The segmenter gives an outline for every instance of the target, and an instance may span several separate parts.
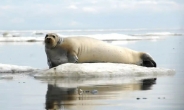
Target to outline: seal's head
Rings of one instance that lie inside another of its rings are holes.
[[[57,34],[53,33],[50,33],[46,34],[44,42],[46,47],[49,48],[53,48],[57,46],[57,45],[61,43],[61,39]]]
[[[156,63],[151,56],[147,53],[142,52],[140,58],[141,56],[142,62],[141,66],[150,67],[156,67],[157,66]]]

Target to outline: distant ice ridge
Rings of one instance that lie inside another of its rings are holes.
[[[60,36],[65,38],[66,37],[79,37],[77,36],[90,37],[95,38],[100,40],[109,41],[127,41],[132,40],[130,41],[141,40],[156,40],[161,38],[156,36],[144,37],[138,37],[126,35],[122,34],[112,33],[110,34],[101,34],[85,35],[71,35],[67,36],[59,34]],[[0,37],[0,42],[43,42],[44,40],[44,35],[41,37]]]
[[[41,42],[45,39],[43,37],[0,37],[0,42]]]
[[[38,69],[27,66],[20,66],[16,65],[4,64],[0,64],[0,73],[19,73],[28,72],[32,72],[36,70],[38,70]]]
[[[157,36],[151,37],[153,36],[147,37],[136,37],[128,35],[113,33],[109,34],[101,34],[87,35],[80,35],[86,37],[90,37],[105,41],[129,41],[144,40],[156,40],[161,38],[159,37],[155,37]],[[74,35],[73,37],[75,37]]]
[[[166,32],[155,32],[153,33],[140,34],[134,34],[131,36],[180,36],[184,35],[180,33],[176,33]]]
[[[74,37],[81,36],[97,38],[98,39],[108,41],[116,41],[121,40],[119,41],[138,40],[155,40],[163,38],[169,36],[183,36],[184,34],[182,29],[147,29],[144,28],[140,29],[84,29],[66,30],[0,30],[0,42],[42,42],[46,33],[57,33],[61,35],[63,37]]]

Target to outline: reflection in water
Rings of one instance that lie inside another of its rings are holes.
[[[64,107],[62,103],[63,102],[71,101],[73,100],[77,100],[75,96],[77,94],[76,89],[77,88],[65,88],[59,87],[52,85],[48,84],[48,88],[46,96],[46,109],[57,109],[62,108],[62,106]]]
[[[156,84],[156,78],[152,78],[154,79],[145,79],[141,80],[141,85],[142,83],[141,87],[141,90],[150,90],[152,85],[155,84]]]
[[[92,109],[92,107],[88,107],[91,105],[98,104],[104,104],[102,100],[105,99],[107,99],[120,98],[126,97],[130,92],[138,90],[150,90],[152,85],[155,84],[155,80],[153,79],[144,79],[134,82],[119,84],[97,85],[85,85],[73,87],[67,87],[62,84],[56,84],[59,83],[57,82],[62,83],[63,79],[61,79],[61,82],[58,78],[57,81],[55,79],[53,84],[53,81],[52,84],[48,84],[48,89],[46,95],[46,102],[45,109],[51,110],[64,109],[74,109],[72,108],[81,109],[85,109],[85,107],[89,110],[89,108]],[[88,106],[84,106],[84,105],[88,105]],[[115,96],[117,97],[112,97]],[[101,102],[96,102],[99,101]]]

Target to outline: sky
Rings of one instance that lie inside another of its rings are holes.
[[[144,28],[155,29],[159,28],[163,29],[170,28],[184,28],[184,0],[1,0],[0,7],[0,30],[21,30],[44,29],[51,29],[55,30],[64,29],[137,29]]]

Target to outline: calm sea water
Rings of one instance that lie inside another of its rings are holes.
[[[31,77],[27,76],[20,75],[12,80],[0,80],[0,110],[32,110],[55,109],[73,109],[78,110],[82,109],[93,110],[117,110],[121,109],[130,110],[136,109],[137,110],[145,110],[149,109],[154,110],[184,110],[184,98],[183,100],[184,92],[184,71],[183,66],[184,56],[183,58],[184,50],[184,36],[166,36],[166,38],[155,41],[145,40],[133,42],[134,41],[122,42],[111,42],[115,45],[124,46],[133,49],[150,53],[157,63],[158,67],[168,68],[176,70],[176,74],[172,77],[159,77],[155,83],[146,83],[146,80],[142,80],[119,84],[115,84],[101,85],[97,85],[85,84],[86,79],[52,79],[51,81],[37,80]],[[23,65],[38,68],[48,68],[46,60],[46,56],[44,51],[44,47],[43,43],[0,43],[0,62],[7,64]],[[80,82],[84,82],[82,86],[74,86],[75,84]],[[95,79],[91,81],[95,81]]]

